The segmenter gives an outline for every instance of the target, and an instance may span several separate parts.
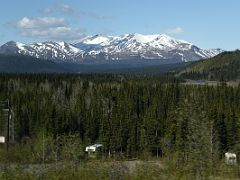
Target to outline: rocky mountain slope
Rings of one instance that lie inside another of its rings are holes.
[[[181,40],[177,40],[168,36],[163,34],[157,35],[125,34],[127,35],[115,36],[103,36],[101,35],[89,36],[74,44],[70,44],[65,42],[52,42],[54,41],[29,44],[24,44],[12,41],[8,42],[0,47],[0,54],[19,54],[26,55],[38,58],[52,60],[56,61],[75,62],[101,61],[109,61],[132,60],[163,60],[179,62],[188,62],[213,57],[224,51],[220,49],[202,49],[188,42]]]

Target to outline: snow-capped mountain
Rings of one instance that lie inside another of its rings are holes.
[[[108,36],[98,35],[86,37],[76,44],[69,44],[65,42],[50,42],[36,43],[27,45],[20,43],[11,41],[0,47],[0,53],[5,54],[22,54],[44,59],[60,60],[72,62],[81,62],[91,60],[102,61],[138,60],[142,59],[147,60],[166,60],[183,61],[185,62],[208,58],[212,57],[224,51],[220,49],[209,49],[211,50],[202,49],[188,42],[181,40],[177,40],[166,35],[145,35],[134,33],[136,34],[127,34],[119,36]]]
[[[0,47],[0,53],[3,54],[21,54],[43,59],[56,60],[76,61],[77,61],[83,57],[84,51],[81,50],[65,42],[47,42],[30,44],[28,45],[17,42],[11,41]]]
[[[215,56],[223,51],[220,49],[212,49],[208,50],[199,48],[191,43],[181,40],[177,40],[166,35],[152,35],[130,34],[119,36],[104,36],[98,35],[87,37],[80,42],[74,45],[83,50],[88,51],[88,56],[97,58],[100,54],[102,59],[103,57],[108,60],[135,59],[167,59],[185,61],[193,61],[207,58]]]

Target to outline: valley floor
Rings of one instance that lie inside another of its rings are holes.
[[[173,161],[169,161],[169,159],[152,159],[150,160],[126,160],[122,161],[108,160],[91,160],[83,162],[58,162],[50,164],[1,164],[0,167],[1,171],[0,175],[0,179],[64,179],[68,180],[71,179],[81,179],[85,180],[92,179],[90,180],[107,179],[174,179],[217,179],[221,180],[226,179],[240,179],[240,170],[239,166],[227,166],[223,163],[213,170],[211,174],[204,172],[197,175],[192,175],[193,172],[183,170],[187,167],[182,167],[176,168]]]

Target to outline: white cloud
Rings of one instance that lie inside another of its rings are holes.
[[[77,13],[80,15],[81,18],[81,16],[84,17],[90,18],[98,20],[102,20],[115,19],[115,17],[111,16],[107,16],[98,14],[93,12],[92,12],[81,11]]]
[[[77,14],[74,8],[73,9],[70,5],[66,4],[59,4],[57,5],[45,8],[42,12],[46,15],[47,13],[47,15],[57,13],[57,14],[66,15],[71,15],[76,16]]]
[[[184,30],[180,27],[174,27],[176,28],[168,29],[167,32],[169,34],[180,34],[184,32]]]
[[[67,16],[65,15],[71,16],[77,18],[88,18],[92,19],[101,20],[113,19],[116,17],[104,15],[101,15],[97,13],[89,11],[85,11],[77,10],[73,7],[67,4],[58,4],[58,5],[50,7],[48,7],[43,10],[43,14],[47,15],[54,14],[62,15]]]
[[[19,30],[20,35],[27,37],[42,38],[42,39],[53,40],[60,40],[69,41],[81,39],[83,37],[86,30],[84,29],[75,29],[70,27],[68,22],[63,18],[49,17],[43,17],[31,18],[25,17],[16,22],[15,24],[15,28],[16,26]]]
[[[58,10],[62,13],[71,14],[75,12],[75,10],[69,5],[65,4],[61,4],[58,6]]]
[[[42,39],[60,40],[69,41],[81,39],[84,35],[83,30],[79,29],[73,29],[69,27],[56,27],[52,28],[48,28],[43,30],[37,29],[28,29],[26,30],[21,32],[21,34],[22,36],[31,37],[44,38]]]
[[[47,17],[43,17],[33,18],[24,17],[16,23],[16,26],[20,28],[29,29],[40,28],[57,27],[66,26],[67,24],[67,23],[64,18]]]
[[[40,17],[24,17],[16,22],[10,22],[7,24],[11,27],[17,28],[19,34],[25,37],[35,38],[39,38],[49,40],[72,41],[76,41],[82,38],[85,34],[86,30],[83,28],[73,28],[70,23],[65,18],[71,19],[67,16],[78,18],[85,18],[99,20],[111,19],[115,17],[101,15],[97,13],[88,11],[83,11],[77,10],[73,7],[67,4],[57,4],[54,6],[50,6],[43,10]],[[62,15],[64,17],[58,17]],[[109,30],[105,30],[106,32]]]
[[[50,7],[48,7],[46,8],[41,11],[43,14],[48,14],[46,15],[53,13],[53,9]]]

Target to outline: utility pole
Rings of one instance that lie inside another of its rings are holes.
[[[9,131],[10,123],[10,106],[9,99],[7,99],[8,115],[8,116],[7,120],[8,118],[7,125],[7,152],[9,147],[9,143],[10,135],[9,136],[10,129]]]
[[[10,122],[10,128],[9,126],[10,132],[9,134],[12,136],[10,136],[10,140],[13,144],[15,140],[14,134],[15,136],[14,132],[15,134],[14,129],[14,113],[11,107],[10,110],[10,114],[9,118]]]
[[[157,150],[156,154],[158,159],[159,156],[159,154],[158,150],[159,152],[158,147],[158,143],[157,139],[158,135],[158,130],[156,129],[155,133],[156,139],[157,145],[156,143],[157,149],[155,150]]]
[[[1,121],[2,125],[0,134],[2,139],[3,139],[1,143],[5,143],[5,136],[6,138],[6,148],[8,152],[10,140],[12,142],[14,142],[14,125],[13,114],[13,110],[11,109],[10,100],[8,99],[5,101],[0,101],[1,109],[2,113],[3,111],[2,117],[3,115],[3,121]],[[6,121],[7,119],[7,123]]]

